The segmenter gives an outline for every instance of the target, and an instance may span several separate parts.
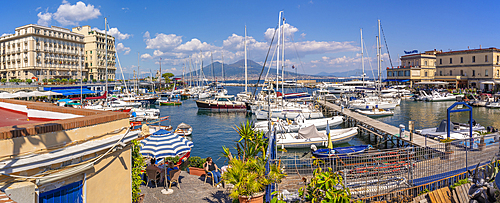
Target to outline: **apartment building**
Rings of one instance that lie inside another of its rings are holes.
[[[67,29],[54,26],[48,27],[32,24],[17,27],[14,34],[4,36],[0,38],[0,78],[13,79],[33,79],[37,80],[58,78],[75,79],[86,78],[86,71],[83,65],[84,36],[80,34],[74,33]],[[80,73],[83,75],[81,78]]]
[[[455,51],[436,53],[436,71],[435,80],[452,82],[456,83],[458,88],[472,87],[487,91],[495,88],[498,89],[500,82],[500,50],[496,48],[489,48],[483,49],[478,49],[465,50]]]
[[[414,54],[406,55],[400,57],[401,64],[397,67],[387,68],[387,80],[390,82],[407,82],[411,85],[418,82],[427,81],[433,81],[436,69],[436,54],[438,51],[434,50],[432,51],[427,51],[423,53]]]
[[[72,31],[79,34],[84,35],[85,49],[85,67],[89,70],[88,74],[90,80],[105,80],[106,74],[106,62],[107,60],[108,79],[115,80],[116,65],[115,58],[115,38],[108,34],[107,39],[107,57],[105,57],[106,53],[106,35],[103,33],[93,30],[92,30],[90,26],[73,27]]]

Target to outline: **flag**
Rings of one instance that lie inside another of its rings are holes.
[[[327,120],[326,133],[328,137],[327,144],[328,144],[327,147],[329,149],[333,149],[333,145],[331,139],[330,133],[330,129],[328,121]]]

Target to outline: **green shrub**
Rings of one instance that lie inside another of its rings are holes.
[[[471,182],[467,179],[462,179],[460,180],[449,187],[453,190],[457,187],[461,185],[463,185]]]
[[[188,167],[203,168],[203,164],[205,163],[205,159],[201,159],[203,158],[196,156],[192,156],[188,158],[188,163],[189,161]]]

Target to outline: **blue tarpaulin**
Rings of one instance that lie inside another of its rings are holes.
[[[93,94],[97,92],[95,92],[85,88],[81,89],[79,88],[75,88],[73,89],[56,89],[51,91],[55,92],[60,93],[65,96],[82,94]]]

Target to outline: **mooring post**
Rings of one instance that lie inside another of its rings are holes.
[[[413,135],[414,121],[409,121],[409,125],[408,128],[410,136],[409,140],[411,141],[409,142],[413,142]]]

